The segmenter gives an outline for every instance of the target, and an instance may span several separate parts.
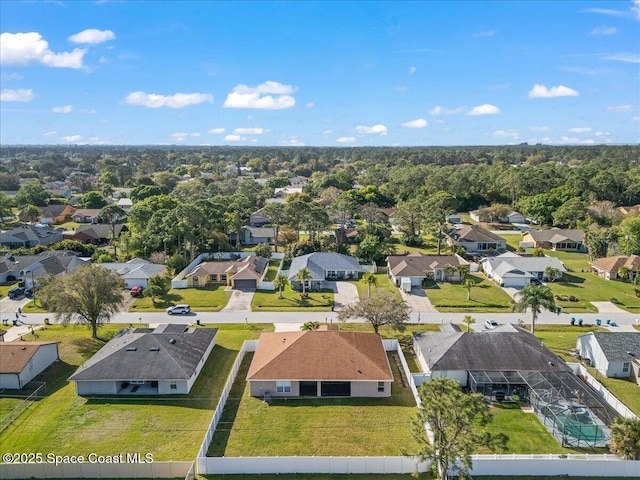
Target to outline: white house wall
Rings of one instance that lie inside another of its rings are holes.
[[[21,381],[21,386],[23,387],[35,377],[42,372],[53,363],[58,360],[58,344],[49,344],[47,345],[41,345],[36,351],[23,370],[20,375]]]
[[[391,394],[391,382],[384,382],[385,387],[383,392],[378,392],[378,381],[351,381],[351,397],[389,397]]]
[[[291,381],[291,392],[276,392],[276,381],[250,381],[250,396],[261,398],[265,392],[270,392],[272,397],[299,397],[299,381]]]
[[[594,367],[603,375],[608,376],[609,363],[598,343],[593,335],[585,335],[577,338],[577,353],[584,359],[590,359],[590,366]]]
[[[0,389],[16,389],[14,390],[20,389],[20,380],[18,374],[0,374]]]
[[[84,395],[113,395],[117,394],[118,386],[121,382],[115,381],[76,381],[76,393],[81,396]]]
[[[165,380],[163,381],[158,381],[158,395],[179,394],[188,394],[190,390],[191,386],[188,380],[184,380],[172,381]],[[176,387],[175,389],[171,389],[171,383],[175,383]]]
[[[463,387],[467,387],[468,378],[468,374],[466,370],[452,371],[447,371],[441,370],[443,371],[435,371],[431,372],[431,379],[434,379],[442,377],[449,378],[456,381]]]

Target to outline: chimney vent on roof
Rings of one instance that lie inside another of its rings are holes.
[[[169,343],[174,344],[176,343],[176,340],[173,338],[172,337],[169,341]]]

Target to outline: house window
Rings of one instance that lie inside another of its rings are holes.
[[[143,380],[132,380],[128,383],[132,384],[136,384],[141,385],[145,383],[145,381]]]
[[[380,393],[384,393],[385,391],[385,383],[383,382],[378,382],[377,391]]]
[[[290,393],[291,391],[291,381],[277,381],[276,384],[276,392],[279,393]]]
[[[624,373],[628,373],[629,371],[630,363],[628,362],[624,362],[622,368],[622,372]]]
[[[177,390],[177,383],[175,382],[170,382],[170,389],[173,390]]]
[[[227,274],[221,274],[220,277],[220,281],[222,282],[226,282],[227,280]]]

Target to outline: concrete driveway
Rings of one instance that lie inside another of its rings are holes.
[[[590,303],[597,308],[599,313],[628,313],[628,312],[620,308],[611,302],[605,301],[601,302],[591,301]]]
[[[433,306],[430,301],[424,290],[420,287],[413,286],[410,293],[406,293],[400,289],[399,290],[405,303],[411,308],[411,311],[416,313],[421,312],[432,313],[437,311]]]
[[[329,281],[325,283],[326,287],[332,289],[334,293],[334,310],[338,310],[350,304],[358,303],[359,297],[357,287],[351,283],[347,282],[341,282]]]
[[[226,287],[226,289],[232,292],[231,296],[227,304],[221,311],[224,312],[251,312],[251,303],[255,290],[241,290],[233,289],[230,287]]]

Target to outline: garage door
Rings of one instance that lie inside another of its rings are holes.
[[[239,289],[256,289],[256,280],[248,279],[239,279],[234,281],[234,288]]]
[[[321,396],[347,396],[347,397],[351,396],[350,387],[351,386],[350,382],[321,382]]]

